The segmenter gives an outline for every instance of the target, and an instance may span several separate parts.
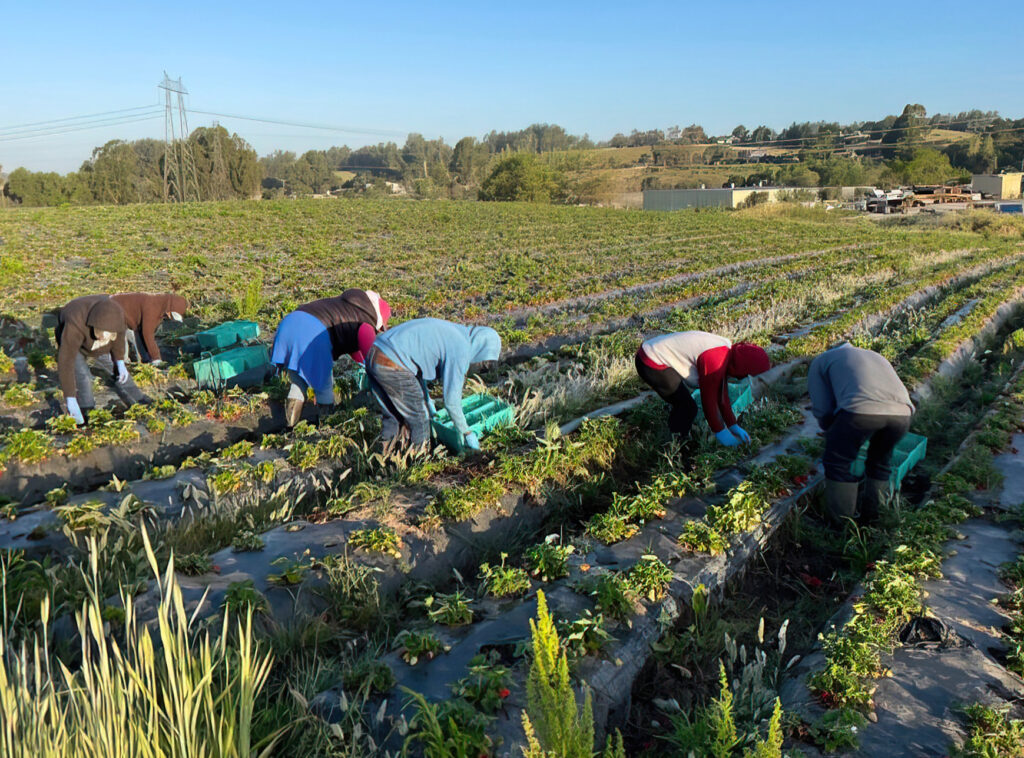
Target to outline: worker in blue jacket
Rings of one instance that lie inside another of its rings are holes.
[[[364,363],[371,389],[382,410],[383,418],[382,436],[386,442],[394,441],[403,427],[408,431],[411,445],[424,445],[430,438],[430,416],[434,411],[426,383],[439,380],[443,386],[443,402],[454,426],[462,437],[467,448],[479,451],[479,440],[469,429],[462,410],[462,395],[466,375],[472,365],[477,364],[477,370],[484,370],[499,359],[502,339],[494,329],[481,326],[465,326],[434,318],[422,318],[405,322],[378,335]]]

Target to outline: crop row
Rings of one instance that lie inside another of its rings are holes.
[[[462,320],[660,280],[679,272],[711,269],[736,260],[766,258],[845,245],[878,242],[900,246],[928,245],[933,249],[964,247],[979,239],[976,235],[882,229],[861,219],[800,212],[779,214],[771,226],[742,214],[648,214],[590,209],[361,201],[323,204],[308,201],[273,204],[224,203],[203,207],[14,211],[0,220],[5,249],[4,285],[3,310],[23,317],[40,308],[53,308],[81,292],[179,287],[206,317],[224,316],[224,308],[248,290],[266,304],[260,318],[270,326],[289,305],[352,285],[384,290],[401,316],[438,315]],[[53,249],[62,250],[61,265],[54,265]],[[725,230],[727,237],[701,238]],[[378,278],[387,271],[387,286]]]

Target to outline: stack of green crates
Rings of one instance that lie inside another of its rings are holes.
[[[258,385],[264,380],[270,368],[268,349],[264,344],[238,347],[214,354],[193,362],[192,367],[195,378],[200,389],[221,390],[230,380],[249,372],[253,372],[252,382],[237,381],[234,383]],[[263,373],[257,370],[263,368]]]
[[[513,407],[496,398],[481,393],[462,398],[462,408],[469,430],[481,438],[488,432],[500,426],[514,423],[514,411]],[[464,448],[463,436],[456,430],[446,409],[440,409],[431,422],[436,438],[454,452],[461,452]]]
[[[218,349],[224,349],[243,342],[256,339],[260,333],[258,323],[251,321],[238,320],[221,323],[217,326],[203,331],[197,332],[194,336],[202,350],[208,351]]]
[[[925,458],[927,447],[927,438],[921,435],[909,433],[895,446],[892,456],[892,472],[890,480],[894,490],[899,490],[903,480],[913,467]],[[863,445],[856,460],[851,466],[851,472],[854,476],[861,477],[865,474],[865,465],[869,442]]]
[[[749,377],[737,382],[730,382],[728,386],[731,406],[735,415],[737,416],[753,403],[753,397],[752,384]],[[691,396],[697,404],[699,412],[703,415],[703,410],[701,404],[700,389],[692,391]]]

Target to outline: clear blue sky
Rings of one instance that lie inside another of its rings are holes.
[[[0,163],[7,172],[20,165],[36,170],[74,171],[95,146],[114,138],[163,137],[163,119],[29,139],[3,140],[3,127],[158,103],[157,85],[165,69],[189,88],[188,108],[404,133],[414,131],[450,141],[545,121],[604,140],[616,132],[701,123],[709,133],[726,133],[739,123],[780,128],[795,120],[854,121],[898,113],[906,102],[920,102],[932,113],[981,108],[1024,117],[1024,72],[1019,53],[1024,7],[1019,1],[970,4],[940,0],[892,3],[752,2],[518,2],[294,2],[203,3],[9,2],[0,15],[0,44],[5,68],[0,76]],[[339,144],[357,146],[403,136],[328,133],[221,118],[219,122],[246,138],[261,155],[277,148],[299,151]],[[189,127],[211,124],[212,117],[194,115]]]

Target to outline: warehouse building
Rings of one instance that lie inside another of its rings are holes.
[[[652,189],[643,191],[643,209],[668,211],[695,208],[738,208],[755,193],[766,194],[765,202],[777,202],[779,193],[791,191],[793,188],[769,187],[730,187],[711,189]]]
[[[1022,180],[1024,173],[1016,172],[1000,174],[976,174],[972,176],[972,188],[975,193],[982,193],[982,195],[997,199],[1018,199],[1022,197]]]

